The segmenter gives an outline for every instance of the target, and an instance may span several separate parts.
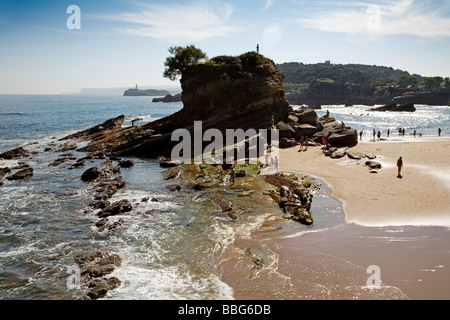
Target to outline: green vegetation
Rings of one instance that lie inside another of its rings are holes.
[[[450,89],[450,80],[439,76],[433,77],[426,77],[416,74],[411,74],[405,71],[400,70],[396,70],[390,67],[355,64],[344,65],[327,63],[309,64],[291,62],[277,65],[278,69],[285,75],[284,85],[286,93],[296,93],[308,89],[310,86],[322,82],[344,84],[352,84],[362,86],[374,86],[378,92],[389,92],[391,87],[410,89],[408,93],[414,93],[418,90],[425,91],[430,91]]]
[[[285,83],[290,84],[309,84],[316,79],[329,79],[338,83],[350,83],[358,85],[373,85],[377,86],[388,85],[398,85],[403,86],[411,84],[414,85],[419,84],[423,78],[419,75],[410,75],[407,71],[395,70],[389,67],[364,65],[358,64],[348,64],[348,65],[324,63],[314,64],[307,64],[291,62],[280,64],[276,67],[285,75]]]
[[[192,45],[185,47],[173,47],[169,48],[169,52],[174,56],[166,58],[165,66],[166,68],[164,72],[163,76],[173,81],[175,80],[190,68],[198,63],[202,60],[207,59],[207,56],[204,52]]]
[[[316,180],[314,178],[310,177],[307,177],[305,178],[301,181],[303,186],[306,188],[310,188],[312,185],[316,184]]]
[[[201,74],[204,76],[204,80],[209,80],[223,76],[242,76],[242,72],[256,72],[261,65],[268,63],[273,63],[271,60],[255,52],[248,52],[238,56],[218,56],[211,59],[207,60],[207,55],[201,50],[192,45],[185,47],[170,47],[169,52],[173,55],[166,59],[165,66],[164,77],[174,80],[185,75],[190,73]]]
[[[445,80],[441,77],[427,77],[426,79],[425,77],[422,83],[422,86],[426,89],[432,90],[441,88],[443,84],[444,84],[444,87],[448,88],[448,77],[447,79],[446,77],[447,81],[445,84],[444,81]]]

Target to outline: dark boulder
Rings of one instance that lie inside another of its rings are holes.
[[[359,152],[351,151],[347,151],[347,155],[350,159],[355,160],[360,160],[364,158],[366,158],[366,154]]]
[[[7,167],[5,168],[0,168],[0,180],[4,178],[7,174],[11,173],[11,169]]]
[[[416,110],[414,104],[410,103],[398,105],[397,103],[392,103],[381,107],[369,109],[368,111],[381,112],[415,112]]]
[[[221,208],[222,212],[226,212],[234,210],[233,209],[233,205],[230,201],[223,199],[216,198],[215,200],[214,198],[214,203]]]
[[[81,180],[85,182],[89,182],[98,179],[101,175],[101,171],[99,168],[95,167],[94,167],[87,170],[82,174],[81,179]]]
[[[165,189],[172,192],[176,192],[181,190],[181,186],[177,185],[168,185],[170,186],[166,186]]]
[[[346,156],[346,154],[347,154],[345,149],[337,149],[337,150],[333,152],[330,154],[330,158],[335,159],[340,159]]]
[[[165,180],[171,180],[177,178],[180,172],[180,167],[173,167],[163,171],[162,174]]]
[[[280,140],[279,147],[283,149],[294,147],[298,145],[297,141],[294,139],[293,138],[289,139],[285,138],[281,138]]]
[[[24,169],[12,175],[7,177],[6,179],[12,181],[22,180],[26,180],[30,178],[34,175],[34,169],[30,167],[25,169]]]
[[[30,155],[29,152],[22,147],[19,147],[14,149],[0,154],[0,159],[9,160],[16,160],[21,159]]]
[[[112,277],[108,279],[93,279],[89,285],[90,290],[87,294],[87,295],[90,299],[95,300],[105,297],[108,291],[113,290],[117,288],[121,285],[121,281],[117,278],[116,277]]]
[[[289,125],[282,121],[281,121],[277,124],[277,128],[279,131],[279,135],[280,139],[287,138],[285,139],[290,139],[294,137],[295,133],[295,130]]]
[[[295,115],[298,119],[298,123],[301,124],[308,124],[317,128],[319,128],[319,123],[318,116],[314,109],[309,107],[305,108],[302,108],[296,111]]]
[[[295,137],[296,139],[300,139],[302,137],[311,137],[318,132],[318,128],[309,124],[300,124],[302,125],[297,125],[295,128]]]
[[[358,135],[356,130],[348,128],[346,128],[335,132],[328,136],[328,142],[329,142],[331,146],[340,148],[343,147],[353,147],[357,145],[358,143]]]
[[[382,167],[381,163],[371,160],[372,161],[368,161],[364,164],[367,166],[372,169],[381,169]]]
[[[119,166],[122,168],[130,168],[134,166],[135,164],[135,162],[131,160],[122,160],[120,161],[119,162]]]
[[[130,201],[125,199],[114,203],[110,205],[103,209],[97,214],[99,218],[106,218],[106,217],[118,215],[130,212],[132,211],[133,207]]]

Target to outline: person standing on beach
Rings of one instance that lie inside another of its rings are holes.
[[[402,157],[400,157],[397,162],[398,172],[398,176],[396,177],[400,178],[402,177],[401,175],[401,171],[403,167],[403,161]]]
[[[234,166],[231,171],[231,182],[232,182],[231,186],[233,186],[235,184],[236,174],[236,173]]]
[[[325,135],[322,137],[322,145],[323,145],[322,149],[323,153],[325,153],[327,144],[327,139]]]
[[[387,132],[387,138],[389,138],[390,134],[390,129],[388,129]]]
[[[363,132],[361,129],[360,134],[360,141],[362,141],[363,136]]]
[[[309,139],[307,136],[304,141],[304,145],[305,147],[304,151],[306,152],[308,148],[309,144]]]
[[[441,128],[438,128],[438,134],[440,138],[441,136]]]
[[[277,173],[279,170],[279,160],[277,156],[275,158],[275,167]]]
[[[381,131],[378,131],[377,135],[378,139],[379,142],[381,139]]]
[[[373,140],[375,140],[376,132],[375,128],[374,130],[373,128]]]

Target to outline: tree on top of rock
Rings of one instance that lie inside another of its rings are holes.
[[[175,80],[191,67],[195,65],[202,60],[207,59],[207,55],[201,50],[192,45],[189,46],[183,47],[178,46],[169,48],[169,51],[173,56],[167,58],[165,64],[164,64],[166,68],[163,75],[173,81]]]

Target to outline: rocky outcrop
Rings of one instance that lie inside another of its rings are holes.
[[[7,180],[12,181],[23,180],[27,180],[31,178],[34,174],[34,169],[30,167],[28,167],[26,168],[21,170],[10,176],[6,177]]]
[[[97,215],[100,218],[107,218],[113,216],[120,215],[131,212],[133,209],[133,207],[130,201],[125,199],[114,203],[109,205],[100,211]]]
[[[311,140],[319,144],[322,144],[322,139],[325,137],[332,148],[333,147],[339,148],[348,147],[355,147],[358,143],[358,135],[357,131],[351,128],[347,127],[342,123],[340,123],[334,118],[325,116],[319,119],[319,120],[322,125],[323,129],[312,136]]]
[[[105,297],[107,292],[115,289],[121,285],[121,281],[115,277],[106,278],[105,276],[110,275],[116,268],[121,266],[122,260],[119,255],[99,251],[84,255],[75,256],[74,260],[81,270],[81,283],[86,283],[88,286],[87,298],[94,300]]]
[[[392,103],[381,107],[369,109],[368,111],[385,112],[414,112],[417,110],[416,109],[413,103],[399,105],[396,103]]]
[[[77,149],[77,151],[89,153],[89,155],[83,159],[102,159],[106,158],[106,155],[111,153],[112,150],[117,147],[132,141],[136,141],[142,138],[151,136],[154,132],[149,129],[138,126],[122,127],[125,118],[124,114],[116,118],[108,120],[102,124],[93,127],[62,138],[60,141],[72,140],[85,141],[89,141],[89,144],[83,148]]]
[[[163,98],[155,98],[151,101],[154,103],[158,103],[161,102],[166,103],[177,102],[181,102],[182,100],[182,95],[181,93],[174,96],[170,94],[166,96]]]
[[[29,156],[30,155],[29,152],[22,147],[19,147],[14,149],[0,154],[0,159],[7,160],[18,160]]]
[[[430,105],[435,106],[450,105],[450,94],[449,90],[442,92],[420,92],[415,94],[409,95],[398,96],[393,98],[393,102],[399,104],[417,104]]]
[[[266,176],[265,181],[278,188],[278,192],[274,190],[269,193],[283,211],[285,219],[291,219],[306,225],[312,225],[314,221],[310,212],[313,196],[311,192],[306,188],[304,186],[281,174],[273,175]]]

